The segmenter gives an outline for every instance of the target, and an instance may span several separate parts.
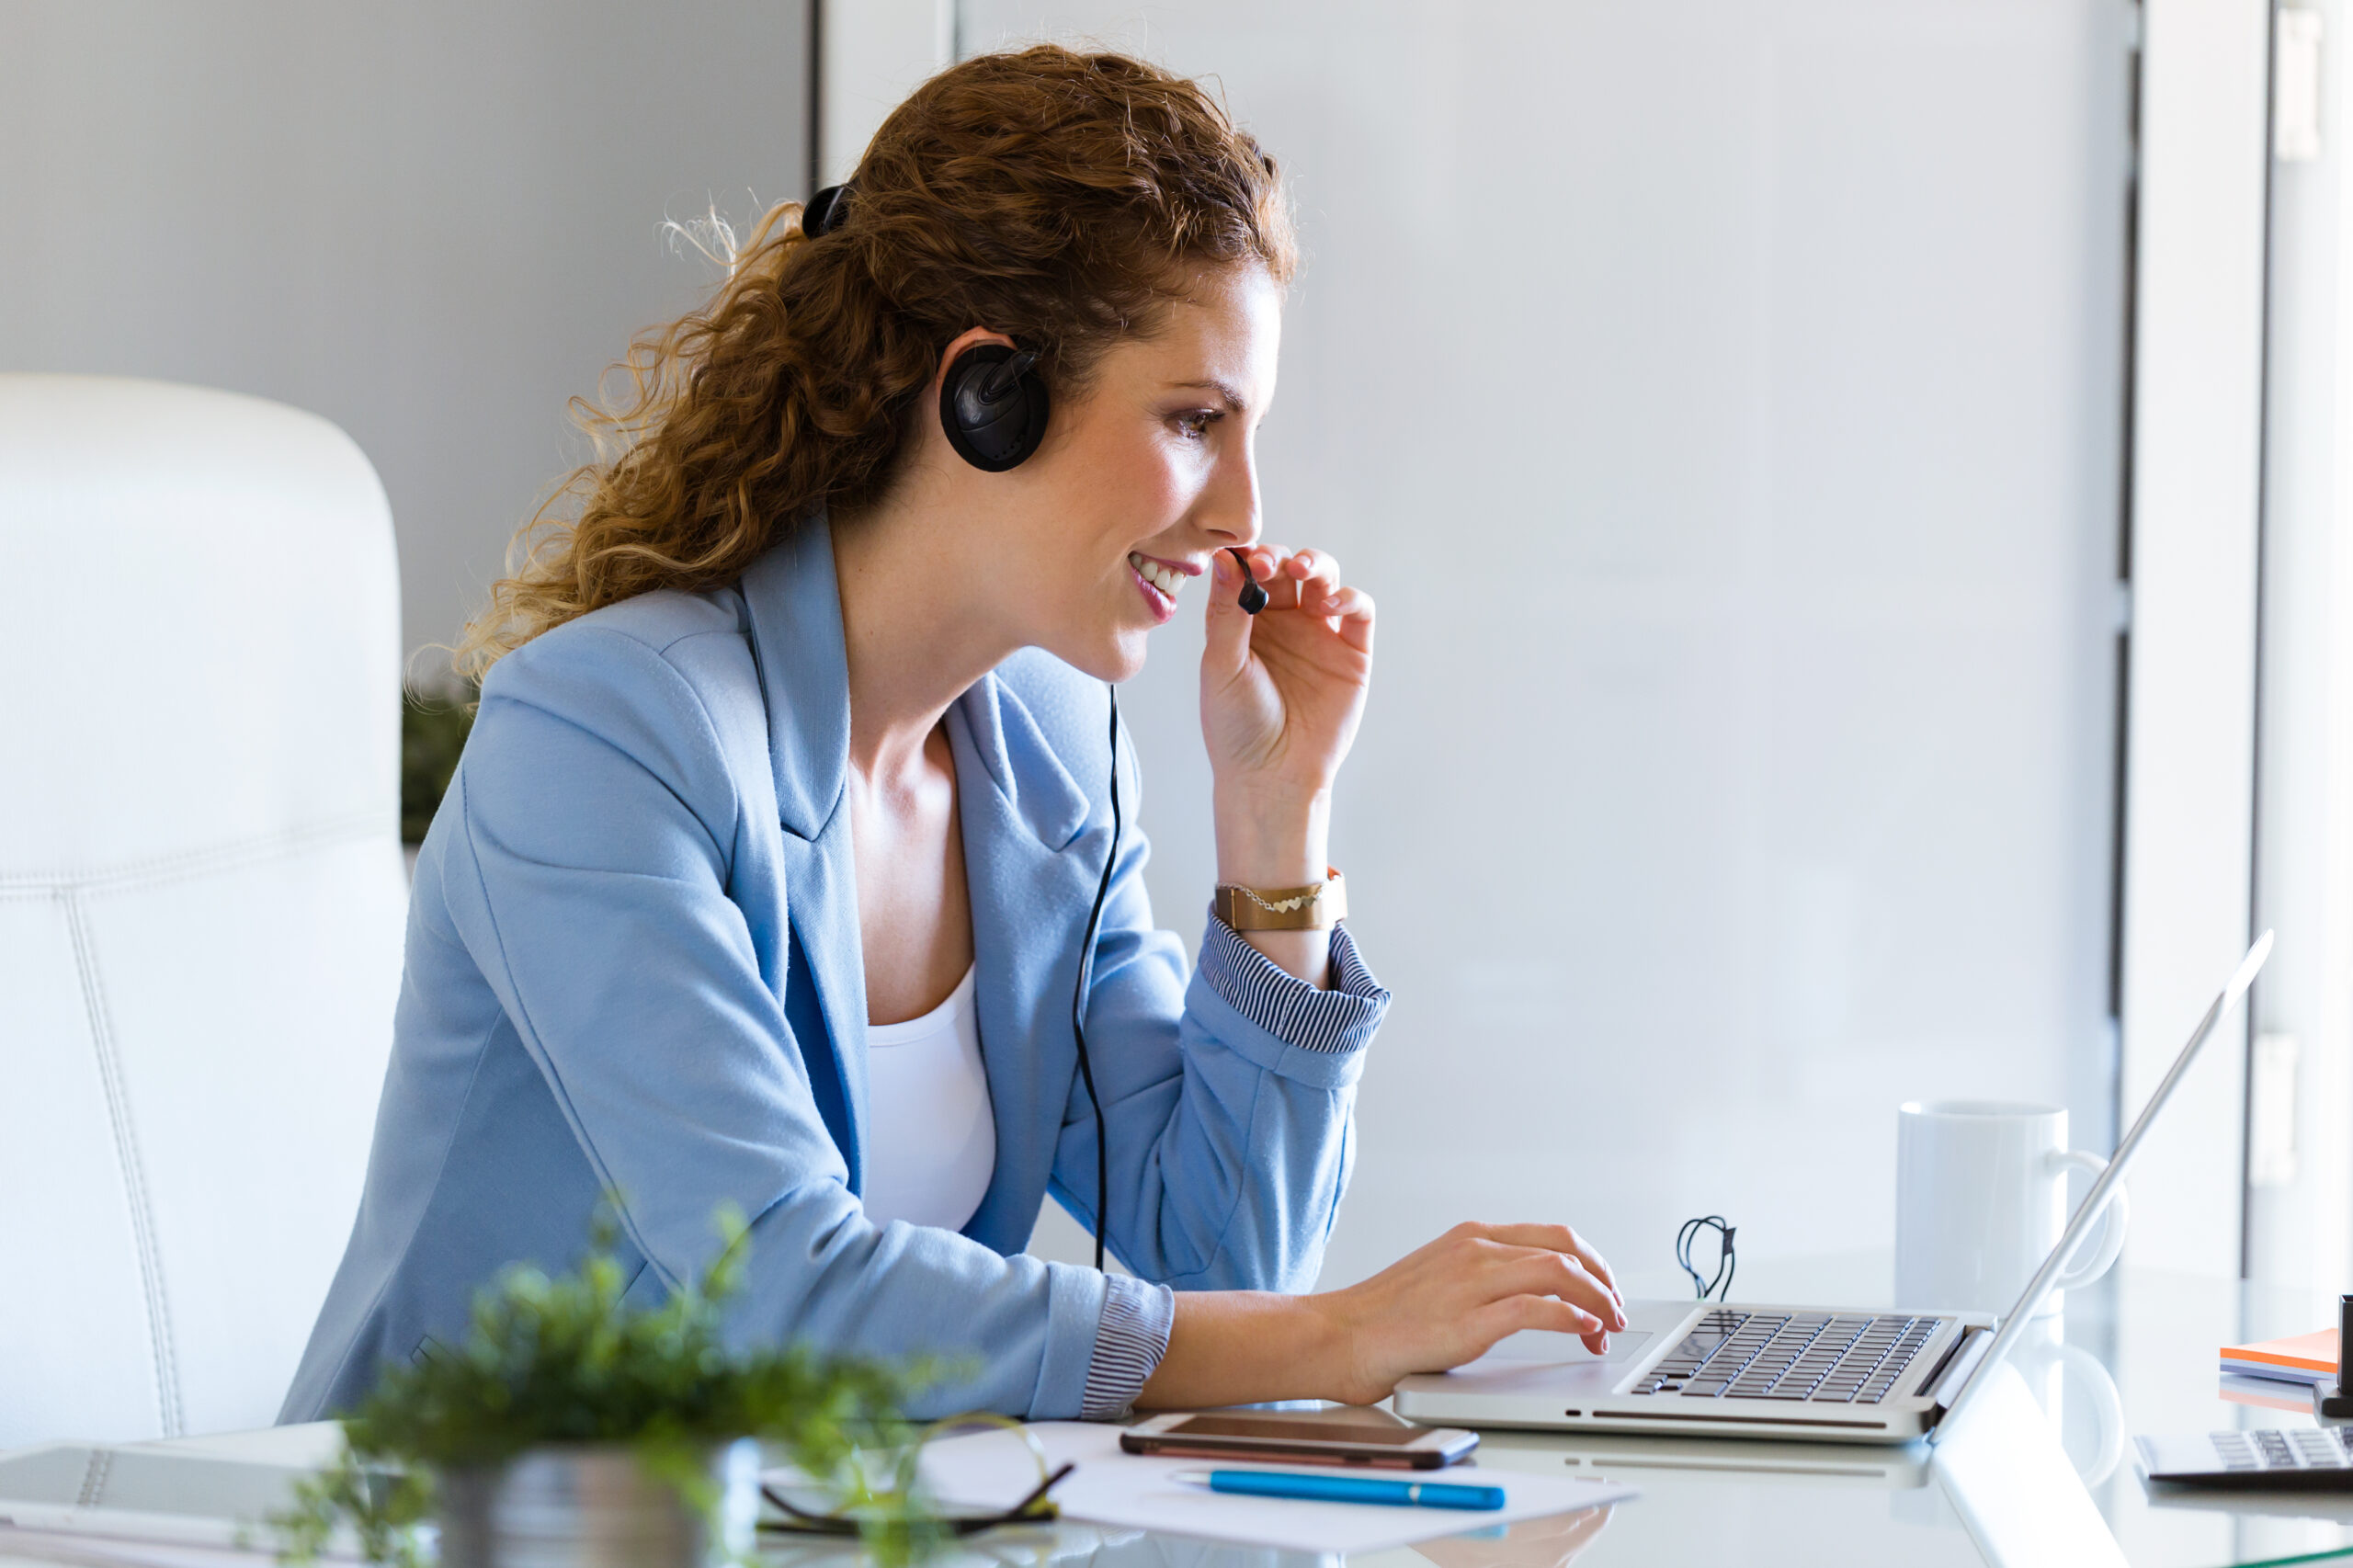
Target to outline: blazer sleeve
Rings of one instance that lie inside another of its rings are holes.
[[[1390,1002],[1343,933],[1335,932],[1335,989],[1321,992],[1279,971],[1211,916],[1199,966],[1188,974],[1176,937],[1155,927],[1142,873],[1149,851],[1143,835],[1125,828],[1097,944],[1086,1001],[1086,1032],[1108,1133],[1108,1249],[1139,1276],[1178,1289],[1247,1289],[1298,1292],[1313,1288],[1353,1160],[1351,1111],[1363,1053]],[[1051,1192],[1084,1225],[1094,1226],[1096,1128],[1083,1084],[1074,1082],[1056,1153]],[[1122,777],[1134,778],[1132,756],[1122,742]]]
[[[1077,1415],[1107,1295],[1097,1271],[1006,1256],[946,1230],[868,1221],[817,1107],[801,1051],[743,912],[727,895],[744,806],[713,722],[695,689],[658,651],[620,631],[580,627],[555,659],[527,644],[493,671],[457,781],[461,830],[445,881],[452,923],[549,1085],[601,1184],[619,1199],[620,1223],[659,1283],[675,1283],[704,1267],[715,1250],[714,1212],[731,1201],[751,1219],[745,1275],[732,1325],[745,1342],[812,1341],[847,1354],[946,1358],[966,1374],[926,1391],[916,1414],[982,1408],[1038,1419]]]

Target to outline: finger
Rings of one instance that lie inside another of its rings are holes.
[[[1204,679],[1222,682],[1241,674],[1250,656],[1251,617],[1243,611],[1237,600],[1243,580],[1241,564],[1224,550],[1212,553],[1211,595],[1205,614]]]
[[[1320,613],[1332,620],[1336,631],[1358,652],[1369,655],[1371,651],[1374,608],[1372,597],[1357,587],[1343,587],[1318,608]]]
[[[1293,554],[1285,564],[1285,571],[1304,587],[1312,582],[1319,585],[1319,590],[1326,592],[1337,587],[1342,578],[1336,559],[1323,551],[1309,547]]]
[[[1263,585],[1271,585],[1279,575],[1283,554],[1279,548],[1262,545],[1229,547],[1215,553],[1233,562],[1238,553],[1241,561],[1246,563],[1254,580]]]
[[[1547,1293],[1558,1296],[1591,1312],[1597,1320],[1593,1327],[1602,1330],[1622,1329],[1625,1325],[1622,1305],[1609,1290],[1585,1269],[1580,1261],[1569,1254],[1545,1249],[1530,1249],[1499,1262],[1481,1283],[1483,1294]]]
[[[1369,661],[1373,654],[1375,617],[1373,601],[1370,596],[1357,590],[1357,604],[1340,621],[1339,631],[1344,641],[1359,654]]]
[[[1518,1249],[1486,1257],[1472,1286],[1476,1298],[1497,1299],[1510,1295],[1533,1293],[1555,1295],[1594,1314],[1597,1330],[1606,1331],[1622,1326],[1620,1309],[1615,1298],[1572,1256],[1544,1249]]]
[[[1268,594],[1268,608],[1288,609],[1301,608],[1303,579],[1292,569],[1298,554],[1280,545],[1260,544],[1250,551],[1257,580]]]
[[[1330,571],[1318,570],[1299,583],[1300,606],[1311,614],[1328,619],[1336,615],[1335,603],[1350,591],[1338,578],[1336,568]]]
[[[1290,553],[1284,546],[1262,542],[1242,548],[1251,563],[1254,574],[1259,582],[1271,586],[1282,574],[1282,565]]]
[[[1337,562],[1327,554],[1311,548],[1293,553],[1283,562],[1282,576],[1294,585],[1292,605],[1306,614],[1328,619],[1327,600],[1340,586]]]
[[[1599,1253],[1570,1228],[1564,1226],[1519,1224],[1483,1227],[1485,1237],[1495,1244],[1523,1248],[1571,1258],[1609,1295],[1613,1302],[1622,1307],[1622,1296]]]
[[[1552,1297],[1533,1294],[1509,1297],[1490,1303],[1470,1313],[1465,1322],[1478,1348],[1461,1359],[1473,1359],[1513,1333],[1532,1330],[1581,1335],[1597,1331],[1598,1326],[1591,1313]]]
[[[1488,1277],[1482,1280],[1482,1294],[1494,1295],[1540,1290],[1558,1295],[1594,1312],[1600,1330],[1621,1330],[1628,1326],[1622,1302],[1614,1290],[1586,1270],[1574,1255],[1548,1248],[1529,1248],[1492,1261]]]
[[[1575,1256],[1589,1273],[1606,1284],[1615,1297],[1619,1289],[1606,1261],[1596,1249],[1569,1226],[1542,1224],[1507,1224],[1483,1227],[1490,1239],[1514,1245],[1544,1248]]]

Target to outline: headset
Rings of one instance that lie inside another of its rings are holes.
[[[1006,472],[1033,456],[1042,443],[1051,413],[1051,397],[1043,378],[1037,373],[1038,351],[983,343],[961,352],[946,369],[939,396],[939,418],[949,445],[965,461],[988,473]],[[1095,1268],[1103,1269],[1108,1213],[1108,1131],[1084,1032],[1086,1006],[1099,924],[1120,852],[1122,825],[1118,761],[1120,731],[1116,687],[1106,684],[1109,698],[1109,797],[1112,834],[1084,934],[1072,999],[1072,1026],[1081,1079],[1097,1123]],[[835,233],[846,220],[854,189],[847,185],[825,187],[813,195],[802,211],[803,233],[813,241]],[[1244,550],[1229,549],[1242,570],[1237,605],[1254,617],[1268,603],[1266,591],[1256,580]]]

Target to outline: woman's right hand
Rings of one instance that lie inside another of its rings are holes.
[[[1306,1397],[1370,1404],[1388,1396],[1405,1375],[1448,1369],[1477,1358],[1512,1333],[1532,1329],[1577,1335],[1598,1356],[1628,1321],[1613,1277],[1600,1255],[1565,1225],[1464,1223],[1365,1281],[1336,1291],[1303,1296],[1245,1290],[1177,1291],[1168,1346],[1136,1400],[1139,1408],[1168,1411]]]
[[[1356,1285],[1305,1299],[1327,1322],[1331,1365],[1324,1369],[1323,1398],[1369,1404],[1388,1396],[1405,1375],[1445,1370],[1476,1358],[1510,1334],[1530,1329],[1576,1335],[1597,1355],[1606,1352],[1608,1334],[1627,1327],[1623,1305],[1607,1262],[1566,1225],[1465,1223]]]

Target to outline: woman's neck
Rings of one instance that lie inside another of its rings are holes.
[[[850,703],[849,764],[869,779],[887,778],[921,765],[926,741],[954,700],[1020,645],[1018,631],[998,604],[994,575],[961,544],[953,520],[905,498],[886,498],[874,507],[834,524],[833,545],[843,623]]]

